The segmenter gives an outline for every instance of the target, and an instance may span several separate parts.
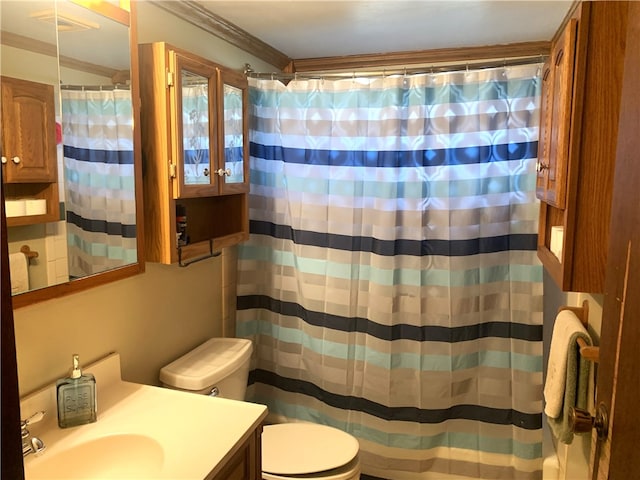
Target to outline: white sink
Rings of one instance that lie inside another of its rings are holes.
[[[41,453],[27,455],[24,460],[25,480],[74,479],[161,479],[202,480],[216,474],[241,442],[265,419],[268,409],[263,405],[211,397],[157,387],[121,381],[119,355],[113,354],[85,369],[95,375],[97,384],[98,419],[95,423],[62,429],[57,426],[55,384],[21,399],[21,412],[25,418],[39,411],[47,411],[43,420],[29,426],[30,433],[46,445]]]
[[[38,478],[65,479],[120,479],[143,478],[157,478],[162,471],[164,460],[164,452],[162,446],[155,440],[145,435],[133,434],[117,434],[91,439],[80,443],[70,448],[60,450],[52,455],[41,454],[28,469],[29,475]]]

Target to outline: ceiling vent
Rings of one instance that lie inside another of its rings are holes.
[[[67,13],[61,12],[56,13],[54,10],[50,9],[31,13],[29,17],[51,24],[56,24],[58,32],[65,32],[80,31],[100,28],[100,24],[77,17]]]

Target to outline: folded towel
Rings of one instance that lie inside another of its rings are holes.
[[[545,412],[549,424],[556,438],[563,443],[570,444],[573,439],[573,434],[569,428],[569,411],[571,407],[587,408],[588,386],[591,367],[591,362],[579,356],[579,348],[577,344],[577,338],[582,337],[588,345],[592,345],[592,341],[586,329],[574,313],[568,310],[563,310],[557,315],[552,336],[546,380],[544,389],[545,405]]]

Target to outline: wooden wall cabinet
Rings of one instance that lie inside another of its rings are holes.
[[[46,199],[46,213],[42,214],[18,216],[7,218],[7,226],[14,226],[48,222],[60,220],[58,188],[57,159],[54,91],[53,86],[9,77],[1,76],[0,87],[2,99],[2,169],[6,200],[27,199]]]
[[[552,42],[552,52],[543,72],[543,81],[536,194],[541,201],[538,243],[538,255],[548,272],[562,290],[596,293],[603,293],[608,243],[614,169],[621,98],[621,86],[627,24],[627,2],[581,2],[576,4]],[[561,252],[552,253],[552,230],[562,229]]]
[[[547,203],[561,209],[565,208],[566,194],[567,161],[569,149],[570,115],[573,87],[575,47],[577,24],[576,18],[571,18],[560,35],[554,43],[549,60],[545,64],[542,78],[543,84],[541,100],[541,119],[540,134],[541,140],[536,170],[537,174],[536,191],[538,198]]]
[[[141,107],[146,253],[148,261],[185,265],[214,255],[222,249],[248,239],[248,102],[248,85],[245,77],[213,62],[163,42],[139,45],[141,77]]]

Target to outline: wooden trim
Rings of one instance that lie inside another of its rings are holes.
[[[137,262],[129,265],[60,284],[19,294],[12,297],[13,309],[20,308],[40,302],[80,292],[91,288],[137,275],[145,271],[144,207],[143,203],[141,142],[140,121],[140,95],[136,21],[133,21],[129,31],[131,50],[131,91],[133,104],[134,126],[134,155],[136,208]],[[135,2],[131,3],[131,18],[135,20]]]
[[[58,53],[56,45],[3,30],[1,32],[0,39],[2,44],[8,46],[29,51],[48,56],[56,57]]]
[[[127,276],[144,273],[146,257],[145,245],[143,175],[142,141],[141,112],[142,107],[140,77],[137,23],[136,8],[135,2],[130,2],[129,9],[131,23],[129,27],[130,59],[130,70],[129,80],[131,91],[133,122],[134,174],[135,188],[136,214],[136,236],[137,264],[132,272],[127,272]],[[125,0],[121,0],[121,5],[127,2]]]
[[[54,57],[58,56],[58,50],[56,45],[34,39],[10,32],[1,31],[1,40],[2,44],[11,47],[29,51],[39,54]],[[80,71],[112,78],[116,75],[120,73],[119,70],[98,65],[78,60],[65,56],[59,56],[59,65]]]
[[[192,0],[174,1],[153,0],[153,4],[197,27],[213,35],[222,39],[280,69],[284,69],[292,61],[289,57],[225,19],[211,12],[197,2]]]
[[[98,273],[90,276],[72,280],[68,282],[26,292],[12,296],[13,310],[41,302],[80,292],[84,290],[133,276],[143,272],[145,266],[143,261],[139,260],[137,264],[132,264],[116,269]]]
[[[300,72],[371,68],[395,65],[405,66],[418,64],[423,65],[457,62],[475,62],[489,59],[493,59],[540,56],[541,58],[549,54],[552,42],[544,41],[499,45],[494,45],[458,48],[450,48],[416,51],[396,52],[336,57],[327,57],[300,59],[294,60],[294,72]]]
[[[121,74],[120,70],[107,67],[82,61],[69,57],[60,55],[59,62],[60,66],[66,67],[75,70],[103,76],[111,79],[119,77]]]
[[[603,403],[608,408],[610,416],[608,437],[603,443],[593,434],[591,453],[592,479],[626,479],[637,478],[640,471],[640,456],[637,451],[640,435],[636,416],[640,391],[638,372],[640,357],[639,343],[640,335],[640,247],[640,205],[638,201],[638,186],[640,182],[640,135],[640,97],[637,92],[640,81],[640,58],[637,53],[640,48],[640,2],[628,2],[628,24],[622,82],[622,99],[617,142],[613,196],[610,225],[611,233],[608,248],[605,289],[602,317],[602,330],[600,340],[601,360],[597,373],[597,392],[596,405]]]

